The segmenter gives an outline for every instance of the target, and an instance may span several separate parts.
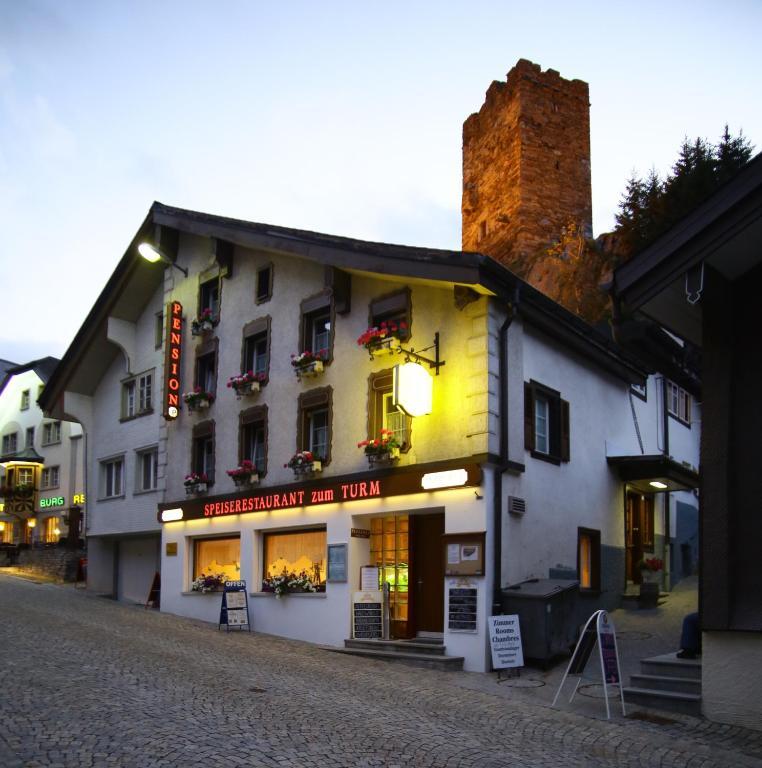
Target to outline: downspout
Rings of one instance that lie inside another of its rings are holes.
[[[670,548],[670,494],[667,490],[663,495],[664,535],[663,553],[664,567],[664,582],[663,587],[667,589],[671,588],[671,566],[669,554]],[[662,376],[663,424],[663,453],[665,457],[669,458],[669,429],[668,394],[668,381],[666,376]]]
[[[499,330],[498,342],[499,376],[499,461],[494,471],[493,498],[493,524],[494,538],[492,615],[499,615],[502,610],[502,592],[501,587],[502,565],[502,482],[503,474],[509,466],[508,427],[508,393],[507,378],[508,374],[507,341],[508,331],[514,319],[519,301],[519,290],[516,286],[513,301],[507,304],[507,315]]]

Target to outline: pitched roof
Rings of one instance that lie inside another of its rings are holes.
[[[5,370],[5,374],[0,385],[0,395],[4,390],[11,377],[33,370],[45,385],[52,375],[60,361],[60,359],[50,356],[45,357],[22,364],[11,363]]]

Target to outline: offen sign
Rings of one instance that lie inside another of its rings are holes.
[[[175,420],[179,413],[180,381],[182,337],[182,305],[178,302],[170,302],[167,306],[166,345],[165,356],[164,403],[163,414],[166,420]]]

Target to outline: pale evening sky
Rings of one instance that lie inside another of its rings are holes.
[[[217,214],[371,240],[456,249],[460,247],[461,129],[463,120],[480,107],[491,80],[502,79],[520,57],[590,83],[594,234],[609,230],[628,175],[655,167],[662,175],[669,169],[684,135],[718,139],[726,120],[734,134],[740,129],[762,150],[761,46],[762,4],[758,0],[713,2],[502,2],[292,0],[288,2],[173,0],[0,0],[0,268],[4,322],[0,330],[0,357],[21,363],[48,354],[62,356],[154,200]]]

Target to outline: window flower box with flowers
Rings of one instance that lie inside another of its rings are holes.
[[[385,466],[391,464],[399,459],[401,446],[391,430],[382,429],[379,438],[370,439],[359,442],[357,446],[363,448],[371,468],[378,466]]]
[[[322,471],[322,461],[316,458],[311,451],[302,451],[295,453],[284,467],[292,469],[296,477],[307,476],[318,473]]]
[[[664,562],[659,558],[653,557],[651,558],[643,559],[638,563],[638,567],[640,570],[642,582],[647,582],[658,583],[661,577],[659,573],[663,570]]]
[[[188,495],[200,494],[206,492],[208,487],[208,478],[206,474],[193,472],[185,476],[184,481],[185,490]]]
[[[243,460],[236,469],[227,470],[227,474],[232,478],[237,487],[246,487],[259,483],[259,475],[255,464],[249,460]]]
[[[328,358],[328,351],[324,349],[317,352],[306,350],[297,355],[292,353],[291,358],[291,364],[294,368],[298,379],[317,376],[323,373],[324,369],[324,365]]]
[[[183,393],[182,397],[190,412],[206,409],[214,402],[215,396],[213,393],[205,391],[201,387],[196,386],[193,391],[187,393]]]
[[[191,325],[191,330],[192,336],[199,336],[212,331],[219,321],[218,317],[215,316],[210,308],[207,308],[202,311],[198,317],[192,320]]]
[[[238,375],[231,376],[227,383],[227,387],[234,390],[238,399],[258,393],[267,379],[266,374],[262,373],[254,373],[252,370]]]
[[[226,578],[225,574],[207,575],[203,573],[191,583],[191,591],[203,593],[218,592],[223,590]]]
[[[408,327],[406,322],[382,321],[376,326],[370,327],[358,337],[357,344],[366,348],[371,359],[381,356],[395,354],[399,352],[401,341],[408,339]]]
[[[263,579],[262,586],[262,591],[267,592],[274,593],[276,598],[280,598],[284,595],[296,593],[314,593],[325,592],[325,583],[321,583],[314,581],[304,570],[297,574],[293,572],[287,573],[284,568],[283,573],[277,576],[273,576]]]
[[[640,569],[641,577],[640,592],[638,600],[639,609],[657,608],[659,595],[661,576],[661,572],[663,568],[663,561],[659,558],[654,557],[642,560],[637,564]]]

